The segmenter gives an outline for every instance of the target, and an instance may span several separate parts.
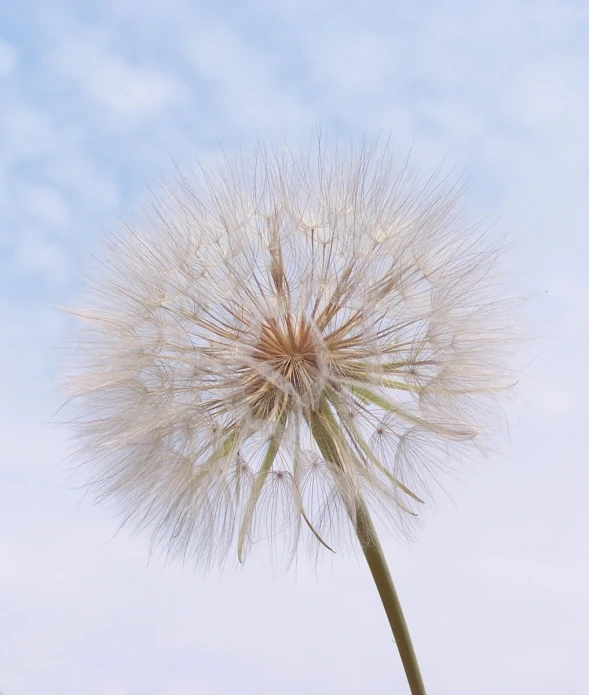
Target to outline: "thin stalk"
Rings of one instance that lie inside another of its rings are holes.
[[[395,587],[380,543],[366,505],[358,490],[355,500],[355,509],[350,509],[350,504],[346,503],[350,516],[386,613],[401,659],[412,695],[427,695],[409,632]],[[319,412],[312,413],[308,420],[312,435],[326,460],[341,468],[342,464],[337,440],[341,437],[333,429],[334,421],[326,401],[321,404]]]
[[[422,678],[413,645],[400,603],[385,557],[367,508],[362,499],[357,499],[356,506],[356,532],[378,591],[396,642],[412,695],[426,695],[425,687]]]

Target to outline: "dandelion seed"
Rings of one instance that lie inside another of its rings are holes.
[[[261,149],[249,160],[225,160],[214,170],[164,189],[141,224],[107,238],[102,262],[89,285],[85,307],[70,311],[82,319],[66,378],[81,460],[94,468],[91,484],[99,499],[113,499],[136,526],[152,528],[153,542],[184,558],[223,563],[232,549],[242,562],[255,544],[265,539],[291,563],[302,539],[315,549],[336,552],[350,528],[356,533],[383,600],[413,693],[425,692],[399,604],[367,509],[372,506],[403,533],[409,533],[434,477],[453,456],[484,448],[501,420],[500,393],[511,384],[508,360],[513,334],[510,308],[495,270],[500,247],[485,245],[484,236],[464,221],[458,189],[435,177],[420,182],[389,146],[363,146],[349,152],[319,143],[301,152]]]

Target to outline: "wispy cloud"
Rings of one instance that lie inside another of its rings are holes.
[[[108,44],[108,38],[104,32],[77,24],[70,35],[60,39],[49,56],[49,63],[57,73],[66,80],[70,80],[82,96],[93,101],[122,119],[134,119],[152,115],[184,100],[187,94],[185,86],[176,78],[155,67],[136,65],[116,53]]]
[[[54,188],[46,186],[41,186],[24,184],[20,189],[21,199],[20,203],[24,209],[28,211],[32,218],[36,219],[44,223],[50,227],[63,229],[71,222],[71,213],[67,204],[61,192]]]
[[[16,67],[17,63],[17,52],[14,46],[0,39],[0,81],[12,74]]]
[[[299,87],[293,77],[286,74],[283,54],[279,51],[262,50],[242,32],[238,32],[218,18],[204,19],[200,17],[194,28],[184,34],[181,41],[184,52],[196,71],[210,91],[210,99],[229,124],[243,131],[250,129],[279,129],[288,126],[310,126],[313,121],[313,110],[301,100]]]

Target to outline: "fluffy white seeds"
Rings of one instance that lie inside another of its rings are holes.
[[[499,394],[511,382],[508,369],[513,313],[495,271],[499,248],[485,245],[482,235],[463,221],[458,191],[435,178],[419,180],[387,145],[325,150],[321,141],[301,152],[260,150],[249,159],[225,159],[215,170],[179,180],[156,198],[142,223],[108,239],[82,308],[71,311],[82,318],[66,376],[80,461],[93,467],[91,486],[100,498],[112,498],[138,527],[150,526],[154,540],[176,555],[195,556],[204,563],[223,562],[233,546],[241,559],[258,540],[274,538],[285,561],[292,559],[302,536],[314,547],[336,550],[353,526],[353,500],[360,494],[406,533],[435,473],[452,457],[481,446],[501,421]]]

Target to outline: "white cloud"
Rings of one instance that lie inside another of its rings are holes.
[[[566,170],[566,176],[576,178],[584,176],[589,172],[588,154],[589,150],[589,134],[586,125],[589,121],[589,91],[585,86],[589,81],[589,71],[586,60],[572,56],[562,56],[557,54],[540,58],[530,62],[514,73],[514,79],[507,89],[506,98],[511,113],[519,126],[525,128],[527,135],[535,140],[534,146],[554,160],[554,166]]]
[[[47,165],[47,173],[53,184],[73,192],[86,208],[90,211],[99,210],[102,214],[109,213],[117,206],[120,200],[120,193],[115,182],[93,164],[91,155],[78,147],[62,153],[60,157],[53,158]]]
[[[306,46],[311,71],[322,84],[326,84],[329,88],[359,95],[374,93],[382,94],[383,89],[391,89],[394,93],[394,76],[396,71],[403,69],[405,60],[402,54],[402,48],[398,42],[387,40],[383,34],[350,24],[338,30],[327,32],[320,41],[310,40]]]
[[[0,80],[6,78],[13,72],[16,67],[17,61],[17,53],[15,47],[0,39]]]
[[[22,98],[14,98],[3,103],[0,112],[0,129],[4,134],[3,150],[6,158],[23,158],[47,155],[59,149],[61,138],[52,124],[48,115],[40,109],[30,105]]]
[[[13,252],[10,259],[11,270],[15,272],[37,276],[54,287],[59,288],[66,286],[70,279],[69,272],[68,255],[63,246],[58,244],[47,235],[47,233],[33,228],[29,228],[20,231],[17,238],[13,239]]]
[[[21,203],[25,212],[33,218],[44,222],[51,227],[64,228],[71,222],[71,215],[69,207],[64,198],[58,190],[45,186],[35,186],[24,184],[21,189]]]
[[[314,113],[299,97],[295,81],[281,74],[281,54],[277,51],[271,53],[259,50],[255,44],[233,30],[224,22],[217,20],[207,20],[201,17],[195,28],[183,37],[183,49],[199,75],[209,82],[213,90],[212,100],[220,105],[223,118],[230,124],[239,127],[248,133],[252,129],[280,130],[287,126],[311,125]]]
[[[72,81],[82,94],[123,119],[136,119],[156,113],[185,100],[187,95],[184,85],[175,77],[157,68],[142,67],[130,64],[121,57],[109,46],[104,32],[87,28],[80,25],[72,25],[68,37],[60,37],[54,51],[50,56],[50,63],[60,75]]]
[[[528,389],[528,397],[531,407],[543,411],[544,415],[552,419],[555,425],[557,421],[563,421],[575,413],[578,406],[578,402],[569,383],[559,383],[556,376],[553,371],[550,375],[545,377],[541,385],[537,384],[533,389]]]

